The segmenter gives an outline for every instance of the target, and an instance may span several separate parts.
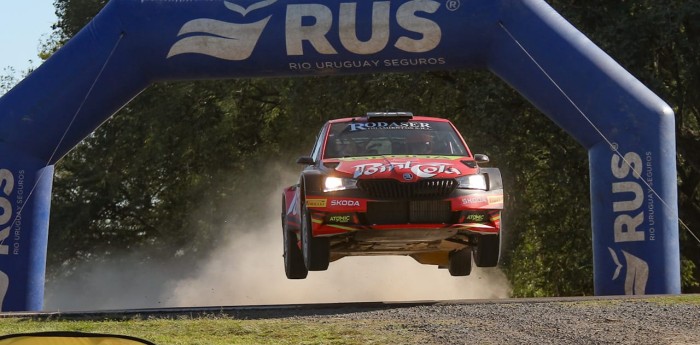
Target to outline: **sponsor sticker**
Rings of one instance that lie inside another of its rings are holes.
[[[324,208],[327,206],[327,199],[324,198],[320,199],[314,199],[308,198],[310,199],[306,199],[306,201],[307,207],[311,207]]]
[[[351,215],[343,214],[336,214],[328,216],[327,221],[329,223],[344,224],[353,222],[352,221],[352,217]]]
[[[431,130],[431,124],[426,122],[367,122],[365,123],[351,123],[349,126],[349,131],[351,132],[367,130],[376,129],[416,129]]]
[[[498,195],[500,196],[489,196],[487,197],[488,201],[488,204],[499,204],[503,203],[503,199],[504,199],[502,195]]]
[[[469,214],[465,216],[465,220],[467,221],[474,222],[482,222],[486,221],[486,216],[483,214]]]
[[[359,207],[361,203],[357,200],[343,199],[337,199],[335,200],[331,200],[331,206],[336,206],[355,207]]]
[[[482,204],[488,203],[488,201],[486,197],[479,195],[477,196],[466,196],[461,198],[461,201],[463,205],[467,205]]]

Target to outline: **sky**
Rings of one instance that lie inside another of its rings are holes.
[[[54,0],[0,0],[0,74],[5,74],[4,70],[8,67],[13,67],[20,76],[30,67],[38,67],[42,62],[38,55],[42,42],[48,39],[52,31],[51,27],[57,20],[53,4]]]

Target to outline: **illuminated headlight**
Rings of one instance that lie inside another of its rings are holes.
[[[480,174],[470,175],[457,178],[459,184],[458,188],[467,189],[474,189],[485,190],[487,189],[486,182],[484,176]]]
[[[353,189],[357,188],[357,180],[355,179],[344,178],[332,177],[326,177],[324,185],[324,192],[341,191],[339,190]]]

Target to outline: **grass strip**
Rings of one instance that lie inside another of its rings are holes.
[[[9,334],[52,331],[75,331],[89,333],[101,333],[127,335],[142,338],[160,345],[185,345],[278,344],[407,344],[413,341],[405,329],[389,322],[381,322],[365,320],[294,318],[275,319],[243,320],[222,316],[203,316],[205,317],[169,319],[158,318],[121,320],[39,320],[28,318],[0,318],[0,334]]]

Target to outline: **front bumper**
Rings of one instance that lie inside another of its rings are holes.
[[[467,190],[457,190],[446,198],[380,200],[360,197],[356,193],[326,193],[316,196],[307,195],[306,204],[311,214],[313,236],[331,236],[353,232],[371,230],[383,231],[396,230],[448,230],[462,233],[485,234],[497,234],[500,229],[500,212],[503,207],[503,197],[502,190],[488,192]]]

